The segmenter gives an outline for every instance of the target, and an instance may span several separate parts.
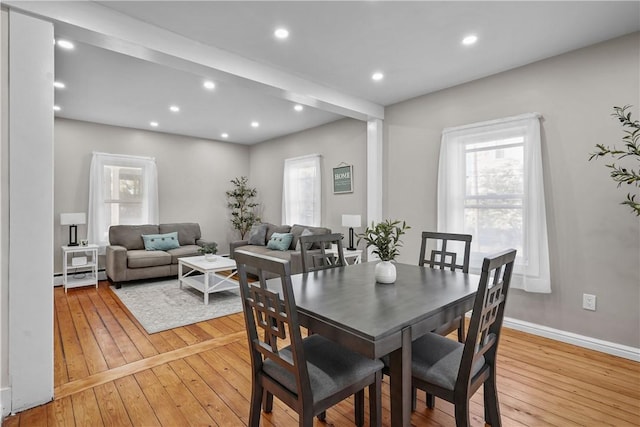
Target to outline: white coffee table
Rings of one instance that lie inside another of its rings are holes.
[[[181,289],[184,283],[204,293],[204,304],[208,305],[209,294],[226,290],[238,289],[238,282],[231,279],[236,270],[236,265],[235,260],[226,257],[216,256],[214,261],[207,261],[204,256],[195,256],[193,257],[184,257],[178,259],[178,277]],[[224,276],[215,273],[231,270],[231,274]],[[184,275],[184,266],[190,267],[192,269]],[[200,275],[195,275],[196,272],[203,273]]]

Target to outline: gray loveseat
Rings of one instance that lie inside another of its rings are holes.
[[[306,234],[310,233],[315,235],[322,234],[331,234],[331,229],[323,227],[315,227],[296,224],[292,226],[286,225],[276,225],[268,223],[264,223],[260,225],[266,226],[266,232],[263,238],[257,240],[250,235],[248,240],[230,242],[230,257],[234,257],[234,251],[238,249],[261,255],[266,255],[290,261],[291,274],[302,273],[302,264],[300,251],[298,247],[298,241],[303,232]],[[283,251],[270,249],[265,246],[274,233],[289,233],[293,234],[293,239],[288,249]]]
[[[148,225],[123,225],[111,226],[109,230],[109,240],[110,244],[106,249],[106,277],[119,288],[123,282],[135,280],[176,276],[178,272],[178,258],[183,257],[200,255],[197,249],[212,242],[202,240],[200,226],[196,223],[176,223],[172,224]],[[146,250],[142,235],[163,234],[177,232],[179,248],[165,250]]]

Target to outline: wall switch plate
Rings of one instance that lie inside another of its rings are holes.
[[[596,311],[596,296],[591,294],[583,294],[583,308],[587,310]]]

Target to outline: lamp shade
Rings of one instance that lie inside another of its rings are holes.
[[[361,227],[361,215],[342,214],[342,226],[345,227]]]
[[[86,213],[61,213],[60,216],[60,225],[73,225],[86,224]]]

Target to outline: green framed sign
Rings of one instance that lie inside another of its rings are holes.
[[[353,165],[346,165],[333,168],[333,190],[334,194],[345,193],[349,193],[353,192],[353,177],[352,173]]]

